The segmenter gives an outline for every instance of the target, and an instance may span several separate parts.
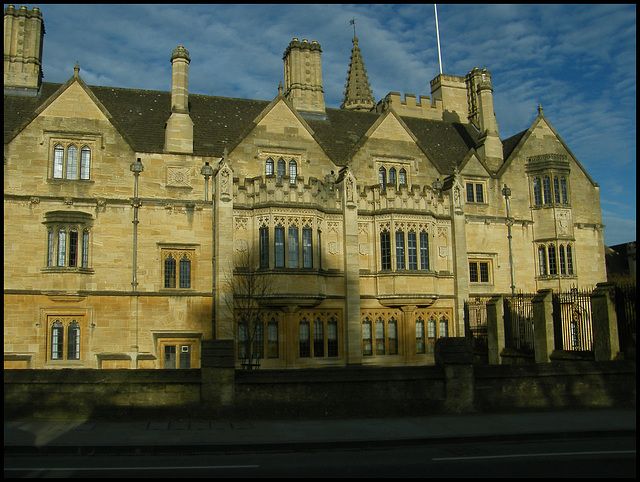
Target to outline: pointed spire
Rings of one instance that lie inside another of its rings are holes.
[[[358,39],[354,36],[353,41],[353,45],[347,80],[346,88],[341,108],[348,110],[370,111],[375,108],[375,102],[369,82],[361,52],[358,46]]]

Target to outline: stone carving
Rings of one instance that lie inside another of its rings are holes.
[[[190,181],[189,168],[181,167],[167,167],[167,186],[184,187],[190,187]]]

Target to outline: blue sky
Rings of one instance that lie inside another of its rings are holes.
[[[439,72],[433,4],[407,5],[255,5],[59,5],[37,4],[43,13],[46,29],[43,65],[45,82],[65,82],[72,74],[76,60],[87,84],[169,91],[171,81],[170,54],[177,45],[184,45],[191,55],[189,91],[194,93],[267,100],[273,99],[283,78],[282,54],[293,37],[318,41],[322,47],[323,87],[328,108],[341,105],[354,31],[348,20],[356,18],[356,30],[376,102],[392,91],[430,95],[429,83]],[[600,188],[605,244],[614,245],[636,240],[636,5],[448,5],[438,5],[438,13],[443,73],[463,76],[476,66],[491,70],[494,93],[494,102],[501,138],[505,139],[529,127],[537,115],[537,104],[542,104],[545,115]]]

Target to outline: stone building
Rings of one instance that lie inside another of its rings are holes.
[[[472,296],[594,284],[606,279],[599,189],[543,114],[541,106],[531,127],[505,140],[500,139],[493,103],[490,71],[474,67],[466,76],[440,75],[431,81],[431,97],[392,93],[375,103],[358,42],[354,37],[343,104],[338,109],[324,105],[320,44],[294,38],[284,51],[284,83],[271,101],[199,95],[188,92],[189,52],[182,45],[167,54],[172,71],[171,91],[164,92],[85,85],[78,64],[65,84],[42,82],[43,17],[39,9],[5,8],[4,107],[4,337],[5,368],[198,368],[202,341],[244,338],[228,307],[241,296],[229,283],[246,275],[235,260],[251,252],[256,258],[248,271],[271,275],[270,292],[260,300],[262,328],[254,334],[254,348],[262,367],[287,368],[356,364],[403,365],[432,363],[435,338],[464,335],[463,305]],[[238,342],[238,367],[244,354]]]

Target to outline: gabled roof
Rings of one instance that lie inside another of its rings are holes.
[[[125,137],[135,152],[163,152],[166,120],[170,117],[171,93],[166,92],[98,86],[88,86],[91,92],[108,113],[113,124]],[[193,94],[189,94],[189,106],[191,119],[194,123],[194,155],[221,157],[226,147],[229,151],[247,134],[257,119],[274,102]],[[403,116],[398,116],[420,148],[442,174],[449,174],[467,158],[469,153],[476,145],[478,133],[471,125]],[[325,119],[302,117],[312,131],[314,137],[334,163],[338,166],[345,166],[359,143],[363,142],[366,134],[384,114],[327,108]],[[5,144],[9,142],[36,117],[37,113],[64,84],[43,83],[40,96],[34,97],[4,95],[4,136]]]

